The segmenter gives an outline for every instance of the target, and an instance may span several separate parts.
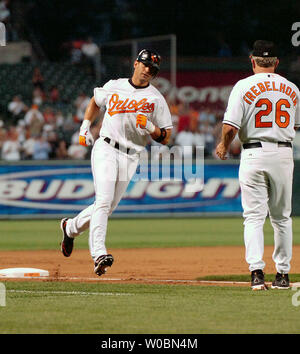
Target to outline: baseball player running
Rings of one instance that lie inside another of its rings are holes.
[[[85,113],[84,119],[81,126],[79,140],[82,145],[92,145],[94,141],[90,131],[90,127],[97,115],[101,106],[105,106],[106,110],[99,136],[92,149],[91,162],[95,192],[95,202],[73,218],[65,218],[61,220],[61,227],[63,234],[63,239],[61,243],[61,250],[64,256],[69,257],[73,249],[74,238],[89,228],[89,248],[94,264],[94,272],[100,276],[106,272],[106,268],[112,265],[114,261],[113,255],[107,253],[105,245],[108,218],[117,206],[126,190],[128,185],[136,170],[139,160],[139,155],[147,143],[149,135],[156,141],[162,144],[167,144],[171,134],[172,126],[171,115],[167,104],[164,98],[160,93],[150,82],[159,72],[161,58],[157,53],[144,49],[139,54],[134,64],[134,71],[131,79],[124,79],[110,80],[102,87],[94,89],[94,95],[91,99]]]
[[[259,40],[254,43],[252,55],[250,56],[254,75],[237,82],[230,95],[228,105],[223,119],[222,138],[216,149],[216,154],[225,161],[228,149],[237,132],[243,146],[239,171],[239,178],[244,221],[244,228],[245,256],[251,272],[251,286],[253,290],[267,290],[263,271],[265,264],[263,260],[264,246],[263,226],[268,213],[274,232],[274,247],[273,258],[277,272],[275,279],[272,283],[272,288],[283,289],[289,289],[289,279],[290,263],[292,255],[292,231],[291,208],[293,169],[293,159],[292,142],[295,135],[295,131],[300,125],[299,90],[294,84],[275,72],[279,62],[274,44],[264,40]]]

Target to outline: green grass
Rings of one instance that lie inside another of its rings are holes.
[[[243,245],[243,222],[242,218],[195,218],[191,219],[139,219],[133,220],[115,219],[111,219],[108,224],[107,247],[114,248],[184,247],[205,246],[232,246]],[[57,249],[57,246],[61,239],[61,232],[59,226],[59,220],[28,220],[6,221],[2,220],[0,223],[0,250],[26,250],[49,249]],[[76,249],[88,248],[88,230],[76,239]],[[268,219],[265,225],[265,245],[273,245],[273,232]],[[300,244],[300,218],[293,218],[294,238],[294,244]]]
[[[300,333],[300,307],[293,306],[292,299],[298,293],[290,290],[285,291],[275,290],[252,292],[249,287],[206,286],[135,284],[80,283],[35,281],[29,282],[13,282],[5,281],[6,291],[6,307],[0,306],[0,333],[52,333],[161,334],[250,333]],[[124,220],[110,219],[106,246],[113,248],[148,247],[221,246],[243,245],[243,231],[242,218],[197,218],[193,219],[152,219]],[[0,250],[22,250],[57,249],[61,236],[58,221],[7,221],[1,220],[0,225]],[[294,244],[300,244],[300,218],[293,218]],[[215,280],[249,281],[248,275],[215,276]],[[88,248],[88,231],[76,240],[76,248]],[[273,244],[272,230],[268,220],[265,226],[265,244]],[[290,275],[293,282],[300,280],[300,274]]]
[[[271,290],[263,292],[251,292],[248,288],[228,287],[216,287],[169,285],[142,285],[94,284],[38,282],[6,283],[6,307],[0,307],[0,333],[105,333],[182,334],[195,333],[199,334],[210,333],[299,333],[300,329],[299,307],[293,306],[292,301],[294,291]]]

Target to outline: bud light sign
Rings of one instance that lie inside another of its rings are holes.
[[[68,165],[0,165],[0,218],[28,217],[51,218],[75,215],[88,206],[94,203],[94,186],[89,162],[88,164]],[[238,164],[211,164],[204,167],[205,180],[194,181],[173,179],[167,180],[149,180],[133,178],[129,185],[125,194],[113,215],[126,217],[149,216],[168,216],[176,214],[212,214],[216,213],[231,214],[241,213],[240,190],[238,180]]]

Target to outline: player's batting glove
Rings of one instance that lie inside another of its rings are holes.
[[[142,114],[138,114],[136,118],[136,127],[140,126],[140,128],[144,129],[150,134],[154,133],[155,129],[155,125],[149,120],[148,120],[146,115]]]
[[[85,146],[90,146],[94,144],[94,140],[92,135],[90,131],[90,127],[91,123],[90,121],[85,119],[85,121],[84,119],[80,128],[79,137],[79,144]]]

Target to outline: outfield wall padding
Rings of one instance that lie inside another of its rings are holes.
[[[39,162],[29,161],[10,164],[1,162],[0,167],[0,218],[4,219],[9,218],[59,218],[65,216],[72,217],[88,206],[94,203],[94,188],[89,161],[55,161]],[[242,216],[240,190],[238,180],[239,161],[235,160],[223,162],[212,160],[204,163],[204,184],[191,190],[191,180],[182,179],[160,180],[139,180],[136,175],[129,185],[126,193],[111,217],[118,217],[135,218],[139,217],[208,216]],[[295,161],[295,169],[293,203],[293,215],[300,215],[300,188],[299,184],[300,178],[300,161]]]

